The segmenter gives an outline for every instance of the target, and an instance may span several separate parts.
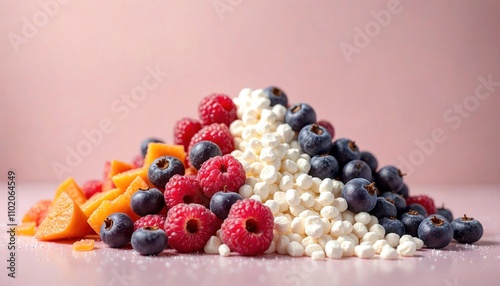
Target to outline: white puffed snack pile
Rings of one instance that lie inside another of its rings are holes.
[[[285,121],[286,108],[278,104],[271,107],[270,101],[261,89],[253,90],[246,88],[233,100],[237,108],[237,118],[229,127],[235,143],[235,149],[231,154],[242,163],[247,175],[246,183],[238,190],[242,198],[250,198],[260,201],[270,208],[275,218],[274,237],[271,247],[266,253],[275,252],[295,257],[308,256],[315,260],[334,259],[352,256],[367,259],[377,256],[388,260],[396,259],[400,256],[413,256],[416,249],[422,247],[421,242],[405,236],[401,238],[395,234],[385,234],[384,228],[378,224],[377,218],[367,213],[354,213],[348,210],[347,201],[340,196],[344,183],[330,179],[321,179],[308,175],[310,168],[310,156],[302,152],[297,141],[297,135]],[[206,249],[211,253],[218,252],[222,255],[229,255],[228,247],[213,237],[207,244]]]

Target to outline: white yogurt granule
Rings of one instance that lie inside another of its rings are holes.
[[[416,249],[416,244],[412,241],[405,241],[397,247],[397,251],[400,256],[410,257],[415,255]]]
[[[204,252],[208,254],[219,254],[219,248],[222,243],[220,239],[216,236],[211,236],[204,247]]]
[[[324,260],[325,258],[325,252],[322,250],[318,251],[314,251],[312,254],[311,252],[311,258],[314,260]]]
[[[291,241],[287,246],[287,254],[293,257],[298,257],[303,256],[304,252],[304,248],[301,243],[300,243],[296,241]]]
[[[396,250],[388,245],[385,246],[387,247],[383,247],[380,253],[380,257],[383,259],[388,260],[394,260],[398,259],[398,254]]]
[[[400,238],[398,234],[392,233],[388,233],[387,235],[386,233],[385,239],[391,247],[396,248],[399,244],[399,240]]]
[[[230,250],[229,246],[228,246],[225,244],[221,244],[218,249],[220,255],[224,257],[226,257],[230,255]]]
[[[343,250],[340,243],[338,241],[330,240],[332,241],[328,241],[325,246],[325,253],[327,257],[334,259],[338,259],[342,258],[343,254]]]
[[[375,254],[374,248],[370,245],[362,244],[361,245],[357,245],[354,250],[357,257],[364,259],[368,259],[372,258]]]

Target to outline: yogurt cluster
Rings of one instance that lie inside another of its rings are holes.
[[[235,149],[231,154],[242,163],[247,175],[246,183],[238,190],[242,198],[250,198],[260,201],[270,208],[274,216],[274,236],[272,244],[266,253],[287,254],[294,257],[309,256],[316,260],[324,259],[325,257],[338,259],[343,257],[356,256],[362,258],[371,258],[378,254],[384,259],[396,259],[400,256],[411,256],[424,245],[420,239],[406,235],[402,236],[392,233],[386,235],[383,227],[379,225],[376,217],[365,212],[355,213],[348,210],[347,201],[341,197],[343,183],[336,180],[313,177],[308,174],[311,167],[309,162],[310,156],[302,152],[297,141],[297,135],[285,121],[286,108],[279,104],[270,107],[270,101],[261,89],[253,90],[246,88],[233,101],[237,107],[237,119],[230,124],[230,131],[234,138]]]

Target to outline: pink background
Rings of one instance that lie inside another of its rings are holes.
[[[0,1],[0,155],[0,170],[4,175],[9,168],[16,169],[19,181],[57,181],[58,177],[51,167],[54,161],[65,165],[66,148],[75,149],[85,138],[82,132],[98,128],[101,121],[107,118],[114,127],[76,166],[61,176],[73,176],[79,181],[101,177],[103,162],[109,159],[129,160],[139,152],[139,144],[145,137],[156,136],[171,142],[173,122],[184,116],[197,117],[197,104],[203,96],[218,91],[235,97],[241,88],[277,85],[286,90],[290,102],[307,102],[314,106],[319,117],[333,121],[338,136],[353,138],[361,148],[374,151],[381,165],[391,164],[402,165],[401,158],[413,158],[413,170],[406,179],[410,183],[499,183],[500,151],[500,84],[494,88],[487,99],[472,101],[480,76],[500,83],[500,5],[498,1],[437,1],[424,6],[420,3],[402,0],[388,23],[377,24],[372,12],[387,11],[389,1],[250,1],[239,0],[201,1],[197,6],[184,1],[61,1],[47,17],[41,3],[55,3],[49,0],[36,1]],[[167,75],[124,115],[120,98],[142,85],[148,67],[158,67]],[[437,127],[446,137],[422,158],[416,141],[429,140]],[[342,45],[353,45],[364,28],[370,29],[367,43],[348,59],[341,50]],[[465,100],[467,104],[478,103],[473,111],[461,117],[448,113],[448,121],[442,116],[456,104],[462,104]],[[38,29],[28,34],[24,17],[33,24],[33,15]],[[15,33],[26,41],[16,46],[10,41]]]

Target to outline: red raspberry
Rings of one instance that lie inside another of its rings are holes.
[[[231,155],[226,155],[222,156],[213,157],[203,163],[203,164],[198,172],[198,180],[200,181],[203,192],[210,199],[217,191],[225,191],[238,192],[239,188],[245,183],[246,177],[246,173],[241,163]]]
[[[203,127],[200,122],[194,119],[188,118],[184,118],[176,122],[174,126],[174,143],[178,145],[183,145],[186,152],[187,151],[190,143],[191,138]]]
[[[209,125],[213,123],[221,123],[227,126],[237,118],[236,111],[237,109],[231,98],[226,95],[222,94],[213,94],[204,98],[201,102],[199,106],[199,114],[201,121],[203,125]]]
[[[38,226],[39,226],[45,218],[49,212],[51,208],[52,204],[52,200],[40,200],[32,206],[24,216],[22,220],[22,222],[35,222],[37,227]]]
[[[333,126],[330,122],[326,120],[321,120],[317,122],[317,124],[325,128],[330,134],[333,140],[335,132]]]
[[[93,196],[93,195],[102,191],[102,181],[100,180],[89,180],[82,185],[82,190],[87,199]]]
[[[168,212],[164,227],[168,237],[168,242],[171,247],[182,253],[190,253],[202,250],[209,239],[220,227],[220,220],[210,210],[203,206],[198,204],[184,204],[182,203],[175,206],[171,209]]]
[[[234,149],[234,140],[227,126],[223,124],[213,123],[213,124],[205,126],[197,133],[192,137],[189,146],[188,151],[197,143],[204,140],[213,142],[218,145],[221,150],[223,155],[231,153]]]
[[[273,238],[274,218],[270,209],[258,201],[250,199],[235,202],[231,208],[228,217],[224,221],[222,225],[222,239],[224,243],[228,245],[231,250],[246,256],[252,256],[264,253],[270,246]]]
[[[158,227],[162,229],[164,226],[166,218],[166,216],[157,214],[153,215],[149,214],[143,217],[142,217],[134,223],[134,230],[147,226],[151,226],[150,227],[154,226]]]
[[[187,203],[185,204],[194,203],[204,205],[205,207],[208,206],[208,199],[204,195],[200,183],[195,176],[188,176],[174,175],[168,182],[166,185],[164,195],[166,204],[168,209],[169,209],[180,203]]]
[[[132,164],[134,167],[135,168],[139,168],[143,167],[144,160],[144,156],[143,158],[142,154],[140,154],[136,155],[133,159]]]
[[[426,210],[428,215],[434,214],[438,212],[437,211],[434,202],[432,198],[426,195],[421,195],[419,196],[411,196],[406,199],[407,205],[409,205],[415,203],[421,204]]]

